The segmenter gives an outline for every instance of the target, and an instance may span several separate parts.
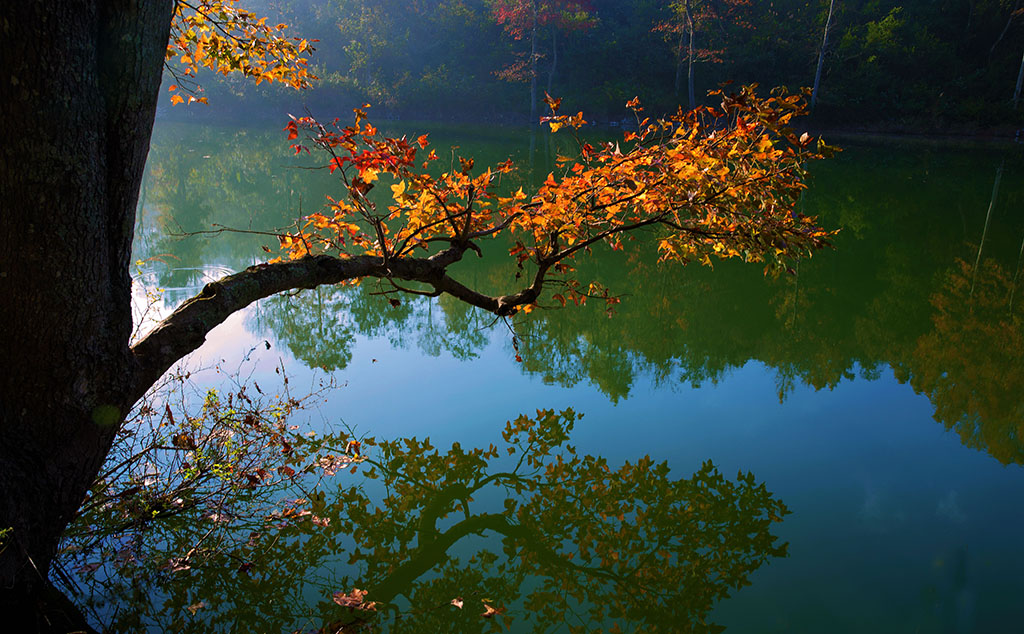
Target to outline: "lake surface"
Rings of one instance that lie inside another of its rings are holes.
[[[838,158],[815,165],[801,210],[840,230],[834,249],[800,262],[795,275],[767,279],[757,265],[658,266],[650,249],[599,254],[581,265],[581,277],[594,276],[625,297],[611,318],[600,305],[536,311],[507,325],[446,299],[406,299],[395,309],[368,283],[356,288],[319,290],[263,301],[217,328],[189,363],[234,367],[251,350],[252,380],[272,385],[276,366],[287,368],[293,387],[330,376],[342,385],[312,417],[314,425],[343,423],[376,438],[429,437],[438,448],[500,445],[504,422],[540,408],[581,412],[570,440],[579,453],[604,457],[613,468],[646,455],[671,467],[671,478],[688,478],[710,459],[727,478],[748,471],[791,511],[770,529],[788,551],[753,567],[749,585],[716,602],[709,619],[733,632],[1020,632],[1024,618],[1024,284],[1019,273],[1024,226],[1024,160],[1019,149],[847,143]],[[177,238],[170,233],[215,229],[214,224],[263,230],[282,226],[319,208],[326,194],[341,191],[325,172],[297,169],[282,131],[157,124],[140,205],[136,250],[146,283],[165,288],[162,310],[168,309],[220,275],[262,261],[274,238],[228,233]],[[528,185],[547,176],[561,140],[526,130],[403,124],[395,130],[429,134],[435,148],[454,146],[482,166],[513,157]],[[467,261],[457,273],[464,279],[495,291],[515,283],[500,244],[492,244],[483,260]],[[509,604],[513,632],[538,629],[538,607]],[[486,536],[453,545],[449,554],[462,556],[488,542]],[[439,564],[423,575],[433,583],[451,573]],[[355,574],[332,560],[333,575]]]

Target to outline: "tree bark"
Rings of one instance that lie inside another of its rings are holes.
[[[835,0],[830,0],[828,12],[824,29],[822,44],[820,48],[810,104],[812,111],[816,103],[823,66],[824,56],[827,49],[829,32],[834,8]]]
[[[10,529],[0,553],[0,610],[8,627],[20,623],[19,631],[64,631],[82,618],[51,592],[46,578],[62,532],[72,518],[101,466],[130,402],[136,365],[128,345],[132,325],[129,270],[135,209],[152,128],[173,4],[172,0],[144,0],[57,2],[34,0],[8,5],[2,20],[0,96],[5,108],[0,124],[5,140],[0,155],[0,336],[4,368],[0,375],[0,529]]]

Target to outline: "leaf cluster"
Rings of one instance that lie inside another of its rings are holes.
[[[202,90],[194,80],[200,68],[206,68],[223,75],[238,73],[254,80],[256,84],[275,81],[297,89],[308,88],[316,78],[308,69],[308,57],[314,50],[311,42],[302,38],[285,36],[286,24],[269,25],[267,19],[237,6],[237,0],[176,0],[165,60],[168,69],[177,81],[167,89],[173,93],[171,101],[174,106],[186,101],[206,103],[206,98],[197,95]]]
[[[440,158],[433,148],[421,163],[417,154],[430,146],[426,135],[412,140],[386,137],[366,121],[366,110],[356,109],[355,125],[322,124],[309,116],[292,120],[286,128],[290,140],[306,132],[307,142],[293,145],[296,153],[318,149],[330,158],[324,167],[341,178],[345,197],[329,197],[327,211],[309,216],[300,231],[281,236],[281,245],[291,259],[322,252],[346,257],[360,253],[382,257],[386,265],[442,243],[461,253],[469,249],[480,252],[480,239],[508,234],[513,242],[509,252],[528,281],[527,287],[505,301],[528,310],[534,306],[546,281],[563,287],[554,299],[579,303],[596,294],[612,305],[618,300],[606,289],[575,277],[574,258],[602,244],[616,250],[641,235],[657,242],[661,261],[712,263],[713,259],[739,258],[747,262],[764,262],[766,272],[786,268],[788,262],[828,245],[832,234],[795,209],[804,187],[805,161],[829,155],[832,149],[806,134],[798,135],[789,127],[793,118],[805,112],[804,95],[777,90],[765,99],[750,85],[732,96],[719,91],[720,107],[701,107],[657,122],[646,119],[636,98],[626,105],[636,114],[638,127],[619,142],[594,144],[582,137],[583,114],[559,115],[560,100],[546,98],[551,114],[543,119],[553,131],[569,129],[577,142],[577,157],[558,157],[558,166],[533,194],[502,189],[501,176],[515,169],[511,160],[479,171],[471,158],[453,155],[447,168],[427,169]],[[390,187],[390,201],[372,197],[369,192],[384,182]]]

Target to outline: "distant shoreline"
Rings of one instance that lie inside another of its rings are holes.
[[[889,143],[893,142],[938,145],[959,145],[1010,146],[1024,143],[1024,128],[1017,129],[1013,126],[978,127],[968,124],[935,126],[934,124],[922,126],[899,122],[858,124],[848,126],[823,124],[810,117],[798,121],[804,124],[797,127],[829,141],[840,139],[873,143]],[[221,125],[237,123],[245,126],[282,124],[288,117],[288,111],[282,106],[260,108],[241,121],[232,116],[234,108],[212,106],[164,107],[158,108],[157,121]],[[496,125],[506,127],[529,126],[529,117],[518,113],[478,113],[468,116],[446,115],[439,112],[421,112],[409,113],[382,110],[370,110],[371,120],[380,123],[391,123],[405,121],[428,125]],[[314,115],[321,117],[345,117],[349,112],[350,106],[339,106],[338,112],[321,112],[324,108],[314,106]],[[592,127],[596,129],[623,129],[618,121],[598,117]],[[305,106],[295,105],[293,115],[305,114]]]

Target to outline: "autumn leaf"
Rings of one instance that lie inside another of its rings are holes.
[[[354,588],[348,594],[340,591],[333,593],[332,600],[337,604],[343,607],[364,611],[376,611],[377,602],[365,602],[364,599],[367,595],[367,591]]]
[[[314,50],[308,39],[286,37],[282,32],[288,28],[286,24],[268,25],[265,19],[236,6],[238,0],[197,0],[191,3],[179,2],[175,4],[165,56],[167,66],[178,81],[171,88],[186,91],[190,96],[189,103],[206,103],[206,98],[195,96],[201,89],[194,79],[201,67],[223,74],[239,73],[249,77],[257,84],[264,82],[276,82],[298,89],[310,87],[317,78],[308,69],[308,54]],[[179,94],[171,97],[172,105],[185,102]]]
[[[544,103],[547,104],[553,113],[557,112],[560,107],[562,100],[561,98],[556,99],[546,92],[545,91]]]
[[[492,618],[505,612],[507,608],[495,608],[486,602],[483,604],[484,608],[484,612],[480,615],[485,618]]]
[[[814,219],[801,215],[795,205],[804,189],[805,162],[828,155],[830,148],[801,137],[799,142],[784,122],[806,109],[799,97],[778,89],[768,97],[759,97],[751,86],[734,95],[721,94],[720,108],[702,108],[653,122],[645,120],[625,136],[629,144],[578,142],[578,155],[559,152],[557,166],[534,192],[502,190],[501,175],[514,169],[510,159],[474,175],[475,161],[452,150],[457,169],[437,175],[417,169],[438,158],[434,149],[421,164],[415,154],[426,142],[425,135],[413,139],[388,137],[366,121],[366,111],[355,108],[355,124],[323,124],[309,117],[294,118],[285,128],[289,137],[304,130],[328,155],[324,165],[343,180],[347,199],[327,198],[333,215],[311,216],[314,222],[281,240],[281,248],[292,260],[313,253],[330,253],[343,257],[362,254],[395,262],[426,251],[430,258],[446,247],[455,261],[468,249],[481,250],[474,237],[512,235],[510,254],[519,268],[515,278],[534,282],[494,300],[493,311],[502,316],[527,314],[537,306],[546,276],[557,276],[562,287],[552,298],[560,304],[583,305],[590,296],[604,300],[609,309],[617,302],[612,292],[577,279],[575,260],[601,244],[615,251],[627,248],[628,238],[651,235],[660,261],[711,263],[732,258],[763,263],[766,271],[781,271],[828,244],[833,233],[816,226]],[[379,209],[368,195],[377,180],[389,185],[395,204]],[[583,112],[546,118],[552,129],[586,126]],[[560,107],[559,101],[547,95],[549,106]],[[627,105],[640,108],[635,98]]]

